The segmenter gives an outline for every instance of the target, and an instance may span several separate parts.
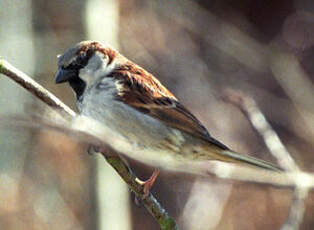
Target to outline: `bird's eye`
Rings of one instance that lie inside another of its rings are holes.
[[[76,62],[78,63],[82,63],[86,57],[86,55],[85,54],[81,54],[76,58]]]
[[[80,54],[75,60],[66,67],[68,69],[78,69],[82,68],[86,65],[87,61],[86,55],[82,54]]]

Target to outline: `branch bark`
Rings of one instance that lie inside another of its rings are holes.
[[[150,192],[146,198],[142,199],[144,194],[142,185],[137,182],[135,174],[132,171],[123,161],[116,153],[115,156],[108,156],[105,154],[103,154],[106,160],[116,171],[129,187],[136,195],[138,197],[143,200],[143,203],[145,207],[155,219],[159,223],[161,230],[179,230],[178,226],[172,217],[169,216],[167,212],[154,197]],[[0,72],[8,77],[13,80],[32,94],[49,106],[56,109],[60,110],[70,116],[75,118],[76,113],[72,110],[59,99],[42,86],[35,81],[24,73],[12,65],[4,59],[0,57]]]

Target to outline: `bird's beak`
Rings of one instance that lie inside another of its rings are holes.
[[[55,83],[57,84],[61,83],[66,82],[77,77],[77,72],[75,70],[71,70],[60,68],[59,68],[57,73],[56,76]]]

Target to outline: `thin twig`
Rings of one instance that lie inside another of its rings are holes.
[[[31,78],[21,71],[19,70],[8,62],[0,57],[0,72],[16,82],[32,94],[51,107],[54,108],[60,109],[60,110],[65,112],[71,116],[75,116],[77,114],[72,110],[59,99]]]
[[[224,98],[226,102],[231,103],[239,108],[249,120],[251,125],[258,134],[262,136],[263,139],[271,154],[277,159],[278,163],[281,167],[287,171],[299,170],[297,166],[278,136],[267,121],[265,117],[258,107],[253,99],[237,91],[231,90],[226,90],[225,95],[224,93]]]
[[[76,113],[72,110],[59,99],[31,78],[21,71],[16,68],[4,59],[0,57],[0,72],[16,82],[39,99],[51,107],[58,109],[72,117],[76,117]],[[166,230],[178,230],[179,228],[173,218],[169,216],[167,212],[159,203],[154,197],[151,193],[143,199],[143,203],[146,208],[160,225],[161,229]],[[103,155],[108,163],[114,168],[121,177],[128,185],[131,190],[140,198],[143,198],[143,187],[138,183],[137,183],[135,174],[132,171],[123,161],[118,155],[114,156],[115,157]]]
[[[262,136],[264,141],[270,152],[277,160],[280,166],[287,171],[294,172],[300,172],[300,170],[286,148],[285,147],[277,134],[272,128],[263,114],[253,99],[247,96],[242,93],[232,90],[226,90],[224,97],[225,101],[233,104],[241,109],[241,110],[248,119],[250,123],[257,133]],[[288,217],[285,223],[280,230],[297,230],[300,226],[303,219],[304,214],[305,210],[305,200],[307,197],[310,188],[304,187],[300,187],[303,181],[300,177],[299,182],[296,181],[294,195],[292,203],[290,208],[290,212]]]
[[[309,190],[306,188],[300,188],[296,187],[294,193],[293,201],[292,202],[289,215],[285,223],[281,228],[281,230],[295,230],[299,229],[303,219],[305,211],[305,199],[307,198]]]

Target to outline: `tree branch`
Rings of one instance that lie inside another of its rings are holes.
[[[0,56],[0,72],[16,82],[21,86],[52,108],[58,109],[70,116],[75,118],[76,113],[72,110],[59,99],[35,81],[34,80],[2,58]],[[135,174],[132,171],[123,161],[116,153],[115,156],[108,156],[105,154],[103,154],[108,163],[113,167],[120,176],[128,185],[131,190],[135,193],[137,197],[142,198],[144,193],[142,185],[137,182]],[[146,208],[151,214],[159,224],[162,230],[178,230],[179,228],[173,218],[169,216],[167,212],[159,203],[154,197],[151,193],[143,199],[143,203]]]
[[[263,139],[267,147],[272,155],[277,159],[278,163],[281,167],[287,171],[294,171],[299,169],[295,162],[285,147],[276,133],[272,128],[254,100],[248,96],[244,95],[244,93],[228,89],[230,90],[226,90],[224,97],[225,101],[234,105],[238,107],[248,119],[252,127]]]
[[[249,121],[254,130],[262,137],[271,154],[276,158],[282,168],[289,172],[300,172],[300,170],[286,148],[285,147],[277,134],[272,128],[254,100],[248,96],[240,92],[232,90],[228,90],[225,92],[224,99],[225,101],[234,105],[238,107],[242,111]],[[307,187],[300,187],[300,184],[296,183],[293,200],[290,208],[290,212],[288,217],[285,223],[281,228],[281,230],[296,230],[300,227],[305,211],[305,200],[308,196],[309,188]]]

